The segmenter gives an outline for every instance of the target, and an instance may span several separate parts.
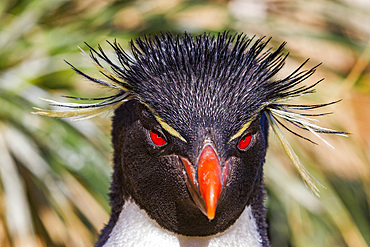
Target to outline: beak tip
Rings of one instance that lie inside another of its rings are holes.
[[[207,217],[210,221],[214,219],[215,217],[215,211],[210,211],[212,212],[208,211],[207,213]]]
[[[205,195],[204,200],[205,198],[206,211],[206,215],[209,220],[213,220],[215,217],[217,206],[218,199],[219,193],[214,193],[214,190],[213,193],[211,193],[207,195]]]

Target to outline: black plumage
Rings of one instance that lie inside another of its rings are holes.
[[[269,122],[308,185],[315,190],[315,186],[281,133],[279,125],[307,140],[311,140],[289,129],[288,124],[316,133],[346,134],[314,125],[308,117],[323,114],[306,114],[306,110],[324,107],[329,104],[313,105],[296,105],[285,103],[289,99],[314,92],[315,83],[308,87],[300,84],[315,72],[316,67],[305,71],[301,70],[305,63],[285,78],[276,80],[275,76],[283,66],[287,56],[283,54],[284,43],[275,50],[266,49],[270,39],[261,38],[253,40],[242,34],[231,35],[225,32],[215,36],[206,34],[195,36],[188,34],[174,36],[168,33],[139,39],[131,43],[131,57],[115,42],[111,45],[115,51],[118,63],[113,62],[99,46],[99,52],[91,48],[90,58],[104,76],[105,80],[94,78],[71,66],[77,73],[98,84],[116,90],[116,94],[105,98],[90,99],[74,98],[81,100],[99,100],[93,104],[65,104],[52,101],[52,105],[67,108],[59,111],[38,111],[43,115],[82,118],[94,116],[104,111],[114,109],[112,139],[114,150],[114,171],[110,197],[112,209],[111,218],[100,236],[97,246],[102,246],[107,240],[118,219],[124,203],[131,199],[162,227],[174,233],[189,236],[209,236],[225,231],[236,221],[247,206],[251,206],[263,247],[269,245],[265,220],[263,177],[263,165],[266,153]],[[191,192],[191,185],[201,190],[198,182],[201,178],[199,160],[207,145],[212,147],[219,161],[222,174],[221,191],[214,217],[204,211],[204,194],[198,191],[194,197]],[[186,168],[186,161],[190,162],[196,178],[195,183],[191,184],[191,174]],[[152,133],[163,139],[164,145],[153,144]],[[247,136],[251,142],[242,150],[240,144]],[[113,70],[113,74],[105,69],[100,61],[104,61]]]

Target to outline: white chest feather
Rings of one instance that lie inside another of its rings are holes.
[[[257,229],[256,223],[251,211],[251,207],[247,207],[237,221],[228,229],[222,233],[207,237],[189,237],[175,234],[162,228],[153,220],[149,218],[145,211],[140,209],[135,203],[130,202],[126,202],[123,208],[118,220],[109,237],[109,238],[104,247],[147,247],[145,246],[154,247],[208,247],[231,246],[236,247],[240,246],[247,247],[254,247],[261,246],[261,239]]]

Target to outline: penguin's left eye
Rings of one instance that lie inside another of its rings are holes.
[[[250,134],[245,135],[239,142],[238,145],[239,150],[244,151],[247,149],[251,141],[252,137]]]
[[[162,146],[166,144],[166,140],[163,134],[158,131],[155,130],[151,130],[150,133],[150,137],[153,143],[158,146]]]

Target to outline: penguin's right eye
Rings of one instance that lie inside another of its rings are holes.
[[[158,131],[157,131],[153,129],[153,130],[150,131],[150,137],[153,143],[157,146],[162,146],[166,144],[166,140],[163,134]]]

